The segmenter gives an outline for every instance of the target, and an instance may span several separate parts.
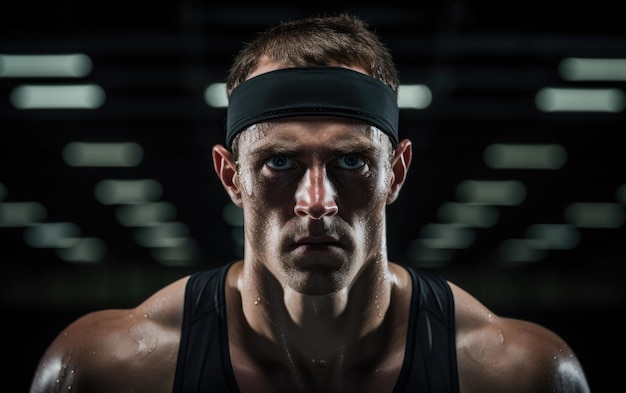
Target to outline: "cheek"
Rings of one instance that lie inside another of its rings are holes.
[[[293,188],[290,182],[279,177],[275,178],[263,175],[262,169],[257,171],[248,169],[246,170],[241,170],[238,175],[238,180],[243,196],[251,206],[264,206],[281,205],[293,198],[295,191],[289,188]]]
[[[388,187],[388,179],[382,176],[363,177],[359,182],[354,182],[347,185],[340,190],[339,207],[339,211],[346,219],[350,221],[356,236],[366,242],[375,241],[373,238],[383,227],[387,203]]]
[[[346,209],[357,209],[365,211],[368,214],[382,208],[386,203],[387,196],[389,191],[389,179],[383,176],[378,176],[371,174],[356,179],[352,179],[344,184],[339,188],[339,198]]]
[[[249,197],[255,195],[255,186],[253,186],[254,182],[253,182],[249,172],[247,171],[239,171],[237,177],[237,181],[240,189],[243,195]]]
[[[280,249],[280,242],[282,238],[282,231],[285,226],[286,220],[281,212],[275,209],[265,208],[260,205],[255,205],[253,201],[244,213],[245,231],[246,242],[250,244],[257,254],[263,254],[267,257]]]
[[[283,188],[279,190],[275,187],[269,186],[261,182],[256,182],[254,190],[250,193],[243,194],[244,218],[247,228],[249,228],[249,235],[259,239],[269,239],[283,228],[285,222],[293,217],[294,209],[294,201],[293,194]]]

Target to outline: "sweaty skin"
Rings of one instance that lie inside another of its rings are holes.
[[[289,118],[262,125],[257,133],[248,130],[241,134],[237,159],[221,144],[213,148],[214,167],[232,201],[244,210],[245,258],[231,267],[225,280],[229,349],[240,392],[391,392],[402,365],[407,329],[411,281],[406,269],[387,259],[385,232],[385,208],[397,198],[412,159],[411,142],[405,138],[391,151],[387,137],[379,130],[343,118]],[[187,276],[161,289],[134,309],[96,311],[75,321],[59,334],[42,357],[29,393],[53,392],[92,393],[166,393],[172,391]],[[580,362],[565,342],[554,333],[533,323],[499,317],[462,289],[451,283],[455,304],[457,349],[460,386],[463,393],[589,393]],[[255,74],[283,67],[266,61],[256,70]]]

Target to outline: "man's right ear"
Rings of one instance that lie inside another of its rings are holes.
[[[213,161],[215,170],[225,189],[228,193],[233,203],[238,207],[242,207],[241,191],[237,177],[237,169],[236,164],[233,158],[232,152],[222,145],[218,144],[213,147],[212,152]]]

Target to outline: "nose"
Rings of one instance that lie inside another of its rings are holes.
[[[294,210],[297,216],[308,216],[315,220],[319,220],[326,216],[331,216],[336,214],[338,210],[336,202],[337,191],[329,179],[325,167],[321,166],[316,166],[307,170],[298,187],[296,194],[296,204]]]

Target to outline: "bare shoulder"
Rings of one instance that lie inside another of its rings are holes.
[[[455,285],[451,284],[455,300],[457,335],[457,349],[460,384],[462,393],[478,392],[537,393],[543,392],[558,393],[589,393],[590,390],[580,362],[571,348],[562,338],[552,331],[533,322],[501,317],[493,313],[467,292]]]
[[[71,391],[75,393],[125,391],[158,393],[171,391],[180,338],[185,286],[188,277],[184,277],[156,292],[135,308],[129,309],[110,309],[91,312],[75,320],[57,335],[41,358],[31,385],[30,393]]]

